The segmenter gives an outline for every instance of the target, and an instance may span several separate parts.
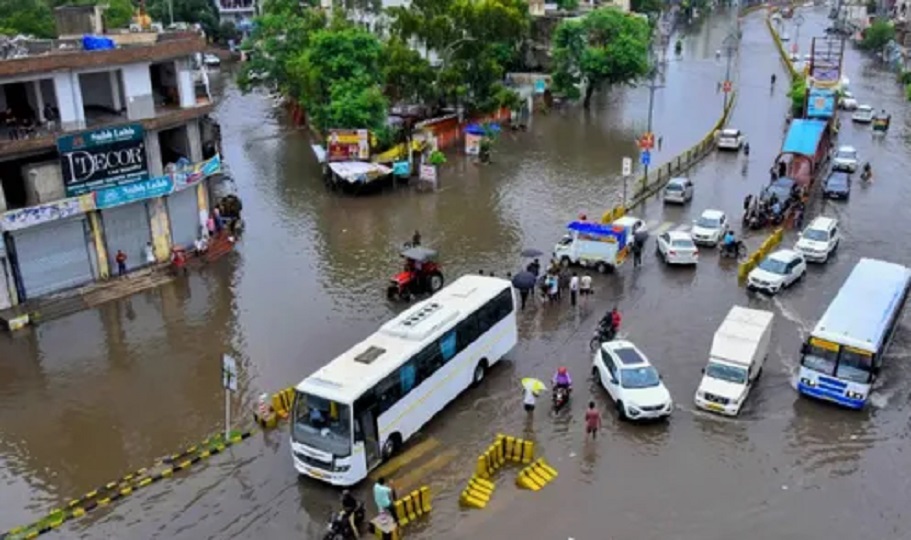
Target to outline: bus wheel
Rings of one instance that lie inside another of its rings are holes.
[[[397,433],[393,433],[387,440],[383,447],[382,452],[384,460],[388,460],[396,454],[401,445],[401,436]]]
[[[482,359],[475,368],[472,381],[472,385],[476,386],[482,382],[486,375],[487,363],[486,359]]]

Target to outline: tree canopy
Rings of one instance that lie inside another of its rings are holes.
[[[41,38],[53,38],[56,34],[53,16],[50,5],[43,0],[1,0],[0,5],[0,33],[7,35],[25,34]]]
[[[588,109],[593,93],[600,87],[632,82],[649,72],[648,50],[650,45],[650,30],[648,22],[639,17],[629,15],[613,8],[602,8],[591,12],[581,19],[565,20],[557,27],[552,44],[554,67],[553,77],[555,90],[572,99],[580,97],[580,87],[585,87],[584,106]]]
[[[885,47],[888,43],[894,39],[896,34],[894,26],[889,20],[876,20],[867,28],[863,32],[863,38],[860,45],[867,50],[878,51]]]

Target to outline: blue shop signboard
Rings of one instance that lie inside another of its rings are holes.
[[[131,203],[137,201],[168,195],[174,190],[174,181],[168,176],[162,176],[126,185],[113,187],[101,190],[95,192],[95,204],[98,209],[102,209]]]
[[[141,124],[124,125],[72,134],[62,135],[57,141],[66,195],[72,197],[116,186],[122,186],[147,180],[149,176],[144,143],[144,132]]]

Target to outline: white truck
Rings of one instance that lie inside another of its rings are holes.
[[[620,265],[624,261],[629,250],[628,241],[629,234],[626,228],[620,226],[582,221],[575,221],[567,224],[567,232],[561,240],[555,245],[553,257],[563,265],[577,265],[596,268],[599,272],[604,273]]]
[[[707,366],[703,370],[703,376],[695,395],[695,403],[699,408],[729,416],[737,416],[753,385],[760,376],[764,362],[768,354],[774,314],[769,311],[750,309],[734,305],[716,332],[714,336]]]

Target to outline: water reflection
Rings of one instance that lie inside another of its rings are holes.
[[[799,399],[794,402],[794,413],[789,422],[786,431],[789,447],[788,452],[795,455],[795,466],[807,473],[820,473],[836,476],[845,476],[857,472],[863,454],[878,441],[878,429],[872,421],[869,410],[852,413],[836,406],[807,399]]]

